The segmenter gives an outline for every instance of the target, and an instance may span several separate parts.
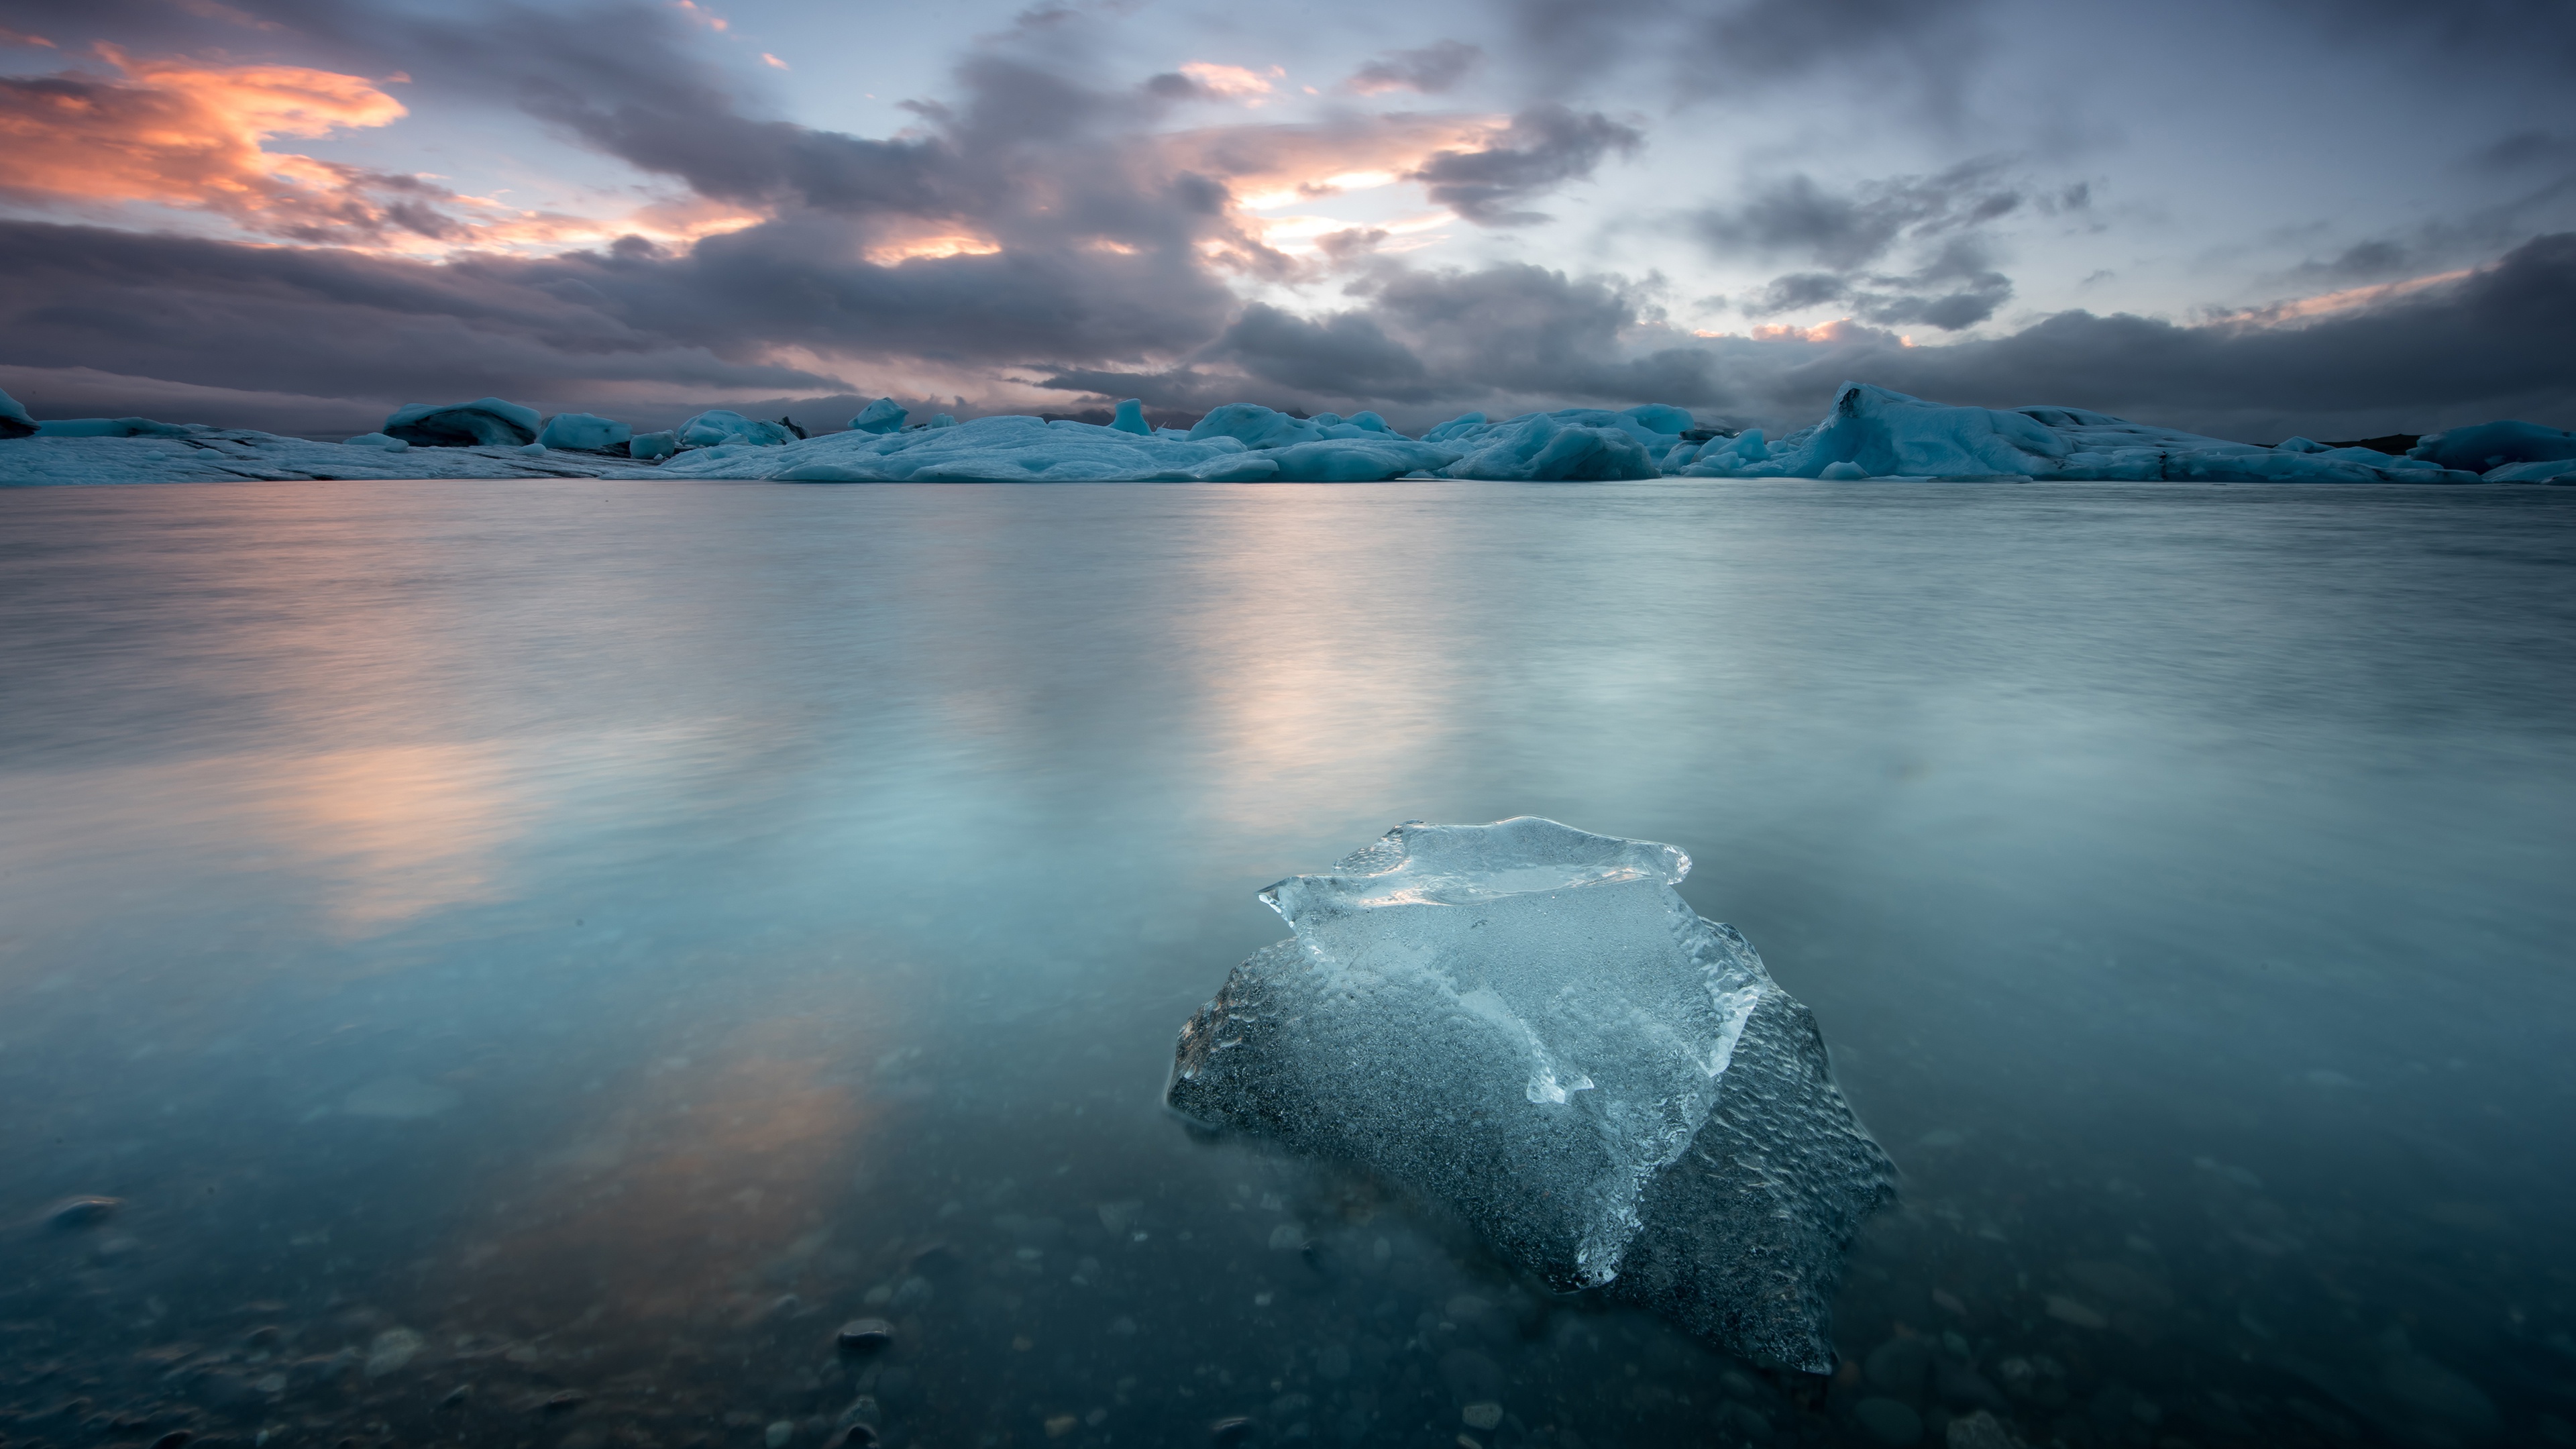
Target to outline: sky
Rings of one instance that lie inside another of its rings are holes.
[[[2172,0],[2154,5],[1996,0],[1426,0],[1415,3],[876,4],[850,0],[0,0],[0,385],[41,417],[132,414],[327,435],[373,427],[392,406],[487,396],[662,425],[711,405],[831,427],[880,393],[928,411],[1082,413],[1132,395],[1163,421],[1238,399],[1305,411],[1374,409],[1409,429],[1472,410],[1677,403],[1715,427],[1811,422],[1846,378],[1958,404],[2080,406],[2251,441],[2361,438],[2508,417],[2576,427],[2576,6],[2561,0]]]

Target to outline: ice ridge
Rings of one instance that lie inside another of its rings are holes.
[[[1730,1350],[1767,1364],[1821,1373],[1834,1365],[1828,1312],[1844,1249],[1860,1220],[1891,1192],[1892,1168],[1835,1088],[1813,1016],[1775,984],[1740,933],[1698,917],[1673,889],[1691,867],[1683,851],[1524,817],[1476,827],[1406,823],[1322,875],[1292,877],[1260,892],[1295,934],[1247,959],[1181,1031],[1165,1101],[1189,1122],[1360,1165],[1457,1213],[1507,1256],[1563,1291],[1594,1289],[1656,1309]]]

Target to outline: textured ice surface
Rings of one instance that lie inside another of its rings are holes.
[[[1838,1094],[1811,1014],[1776,986],[1738,932],[1698,917],[1673,889],[1690,865],[1675,847],[1588,834],[1551,821],[1522,817],[1484,826],[1405,825],[1321,875],[1293,877],[1261,892],[1296,933],[1246,960],[1182,1030],[1166,1101],[1190,1121],[1361,1164],[1458,1212],[1507,1255],[1565,1291],[1595,1287],[1659,1310],[1729,1349],[1766,1363],[1824,1373],[1834,1364],[1827,1317],[1843,1249],[1857,1224],[1889,1191],[1889,1165]]]

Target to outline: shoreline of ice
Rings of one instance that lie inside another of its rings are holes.
[[[581,413],[548,417],[501,399],[399,408],[382,430],[337,443],[137,418],[36,421],[0,394],[0,486],[226,481],[568,478],[631,480],[658,478],[792,482],[1366,482],[1420,479],[1523,481],[1711,480],[2406,483],[2576,482],[2576,435],[2523,423],[2492,423],[2425,436],[2407,456],[2293,439],[2268,447],[2216,439],[2068,407],[1997,409],[1934,404],[1866,384],[1844,383],[1825,419],[1772,442],[1759,430],[1698,429],[1687,410],[1664,405],[1537,412],[1497,421],[1473,412],[1408,438],[1372,412],[1300,418],[1249,403],[1218,407],[1188,430],[1150,428],[1132,399],[1109,425],[1008,415],[906,426],[903,408],[879,399],[840,432],[802,437],[792,427],[713,410],[667,432],[636,434],[625,424]]]

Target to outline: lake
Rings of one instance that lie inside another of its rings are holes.
[[[0,1432],[9,1444],[708,1446],[1890,1444],[2137,1446],[2576,1443],[2576,1051],[2576,490],[1667,482],[1572,485],[834,487],[664,482],[240,484],[0,491]],[[1548,1294],[1431,1210],[1347,1170],[1193,1136],[1159,1107],[1176,1031],[1240,958],[1287,933],[1253,892],[1329,864],[1399,823],[1526,815],[1684,848],[1691,904],[1738,927],[1821,1023],[1843,1090],[1904,1176],[1851,1251],[1830,1380],[1762,1373],[1630,1309]],[[845,1351],[836,1329],[881,1317],[889,1343]],[[57,1224],[71,1196],[121,1200]]]

